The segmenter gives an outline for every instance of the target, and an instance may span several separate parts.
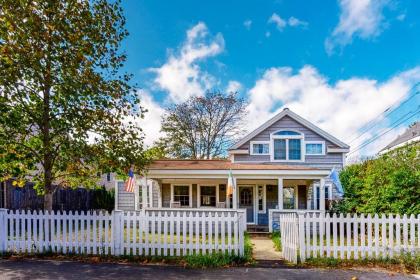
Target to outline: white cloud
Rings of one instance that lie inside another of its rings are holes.
[[[169,55],[167,62],[159,68],[149,69],[156,74],[154,81],[154,85],[163,90],[167,91],[171,100],[176,103],[184,101],[191,96],[197,96],[201,95],[215,84],[215,78],[211,75],[200,68],[199,63],[208,58],[213,57],[221,53],[224,49],[224,41],[223,36],[219,33],[214,36],[210,36],[207,26],[201,22],[196,25],[187,31],[187,38],[180,48],[179,53]]]
[[[250,103],[248,108],[249,112],[248,117],[249,129],[253,129],[271,117],[281,109],[280,107],[285,106],[306,118],[345,142],[353,139],[362,126],[380,114],[388,107],[407,95],[412,85],[420,79],[420,66],[396,75],[386,81],[381,83],[375,80],[355,77],[345,80],[340,80],[333,84],[315,68],[307,65],[302,68],[296,73],[289,67],[269,68],[255,84],[248,93]],[[377,152],[377,149],[381,148],[379,142],[373,142],[370,146],[369,153]],[[373,136],[367,134],[356,143],[350,143],[353,148],[363,141]]]
[[[148,146],[150,146],[163,134],[160,132],[161,128],[161,118],[164,113],[164,109],[155,101],[150,93],[141,89],[138,93],[141,101],[141,105],[143,108],[149,110],[144,114],[144,118],[137,121],[138,125],[142,128],[145,135],[144,143]]]
[[[273,13],[271,17],[269,18],[268,23],[274,23],[279,30],[283,30],[283,28],[287,26],[287,24],[286,20],[282,19],[278,14],[274,13]]]
[[[383,9],[389,4],[389,0],[340,0],[339,3],[341,12],[338,24],[333,31],[330,37],[326,39],[325,46],[328,53],[331,54],[336,46],[344,46],[350,43],[354,37],[359,37],[363,39],[366,39],[377,36],[381,33],[384,27],[384,22]]]
[[[252,24],[252,20],[248,19],[244,21],[243,24],[247,30],[250,30]]]
[[[267,31],[266,30],[265,37],[269,38],[271,36],[271,32]]]
[[[284,28],[288,26],[293,27],[307,27],[308,25],[308,23],[297,18],[293,16],[286,20],[286,19],[281,18],[278,14],[275,13],[274,12],[268,20],[268,23],[271,23],[275,24],[278,30],[283,31]]]
[[[293,27],[299,27],[299,26],[303,27],[307,27],[308,25],[308,23],[304,21],[298,19],[294,17],[290,17],[288,20],[288,24]]]
[[[232,80],[228,82],[228,87],[227,85],[226,92],[229,93],[234,92],[238,92],[242,89],[242,85],[241,83],[237,81]]]

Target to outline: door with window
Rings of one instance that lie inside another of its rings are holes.
[[[252,186],[239,186],[239,194],[238,192],[239,197],[238,201],[239,203],[239,208],[244,209],[246,209],[246,213],[247,223],[255,223],[254,214],[254,187]]]

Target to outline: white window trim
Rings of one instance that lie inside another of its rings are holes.
[[[250,155],[270,155],[270,141],[250,141]],[[268,144],[269,148],[269,149],[268,153],[255,153],[253,147],[254,144]]]
[[[219,185],[205,184],[197,184],[197,207],[202,208],[216,208],[219,201]],[[210,187],[215,187],[216,191],[216,205],[214,206],[201,206],[201,186]]]
[[[270,134],[270,161],[273,162],[304,162],[305,160],[305,153],[306,147],[304,139],[304,134],[301,132],[291,129],[281,129],[283,130],[278,130]],[[297,160],[289,160],[289,139],[300,139],[301,141],[301,159]],[[276,139],[284,139],[286,143],[286,159],[274,159],[274,140]],[[291,131],[301,134],[299,135],[273,135],[276,133],[281,131]]]
[[[257,210],[259,214],[262,213],[260,214],[265,214],[266,212],[266,184],[262,185],[261,184],[257,184],[256,186],[257,192]],[[259,210],[259,203],[258,199],[259,200],[258,196],[259,186],[262,186],[263,188],[263,210]]]
[[[189,186],[189,205],[185,207],[193,208],[192,197],[192,184],[186,184],[178,183],[176,184],[171,184],[171,203],[175,202],[174,201],[174,187],[177,186]],[[180,207],[184,207],[186,206],[182,206]]]
[[[305,141],[305,154],[308,155],[312,156],[313,155],[325,155],[325,141]],[[306,153],[306,144],[321,144],[322,146],[322,152],[317,154],[310,154]]]

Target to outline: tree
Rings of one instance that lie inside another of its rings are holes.
[[[35,188],[45,195],[44,209],[52,210],[52,195],[58,185],[72,187],[82,186],[95,187],[97,182],[96,171],[122,173],[133,164],[140,169],[147,161],[147,157],[143,151],[142,133],[132,120],[143,116],[144,111],[135,92],[130,84],[131,75],[122,72],[121,68],[126,59],[125,55],[119,51],[121,41],[128,35],[122,9],[119,1],[109,3],[105,0],[82,1],[76,0],[59,1],[55,0],[36,1],[30,0],[17,1],[13,0],[3,0],[0,7],[0,180],[14,178],[16,184],[21,185],[29,179],[35,182]]]
[[[335,206],[339,212],[350,213],[354,212],[365,213],[420,214],[420,145],[416,144],[403,147],[389,152],[375,159],[371,159],[358,164],[349,165],[342,170],[340,174],[340,179],[343,185],[344,191],[344,199]]]
[[[242,99],[237,97],[237,93],[232,93],[225,95],[219,92],[207,92],[205,96],[193,97],[183,103],[173,105],[167,108],[162,120],[162,131],[165,136],[160,139],[158,145],[163,148],[167,155],[171,157],[181,158],[208,159],[224,156],[227,149],[243,130],[241,122],[245,114],[246,102]]]

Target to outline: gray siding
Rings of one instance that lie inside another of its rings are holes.
[[[135,208],[135,204],[134,193],[125,191],[125,183],[123,182],[118,182],[118,209],[121,210],[134,210]]]
[[[250,141],[270,141],[270,134],[276,131],[290,129],[298,131],[304,134],[304,141],[325,141],[326,147],[337,147],[336,145],[296,121],[288,116],[284,117],[246,143],[239,148],[251,150],[249,146]],[[305,162],[276,162],[272,164],[302,165],[320,168],[330,169],[334,167],[338,169],[341,169],[343,165],[343,158],[342,153],[325,153],[327,154],[322,156],[306,155],[305,158]],[[240,155],[238,154],[234,156],[235,162],[270,162],[270,155]]]

